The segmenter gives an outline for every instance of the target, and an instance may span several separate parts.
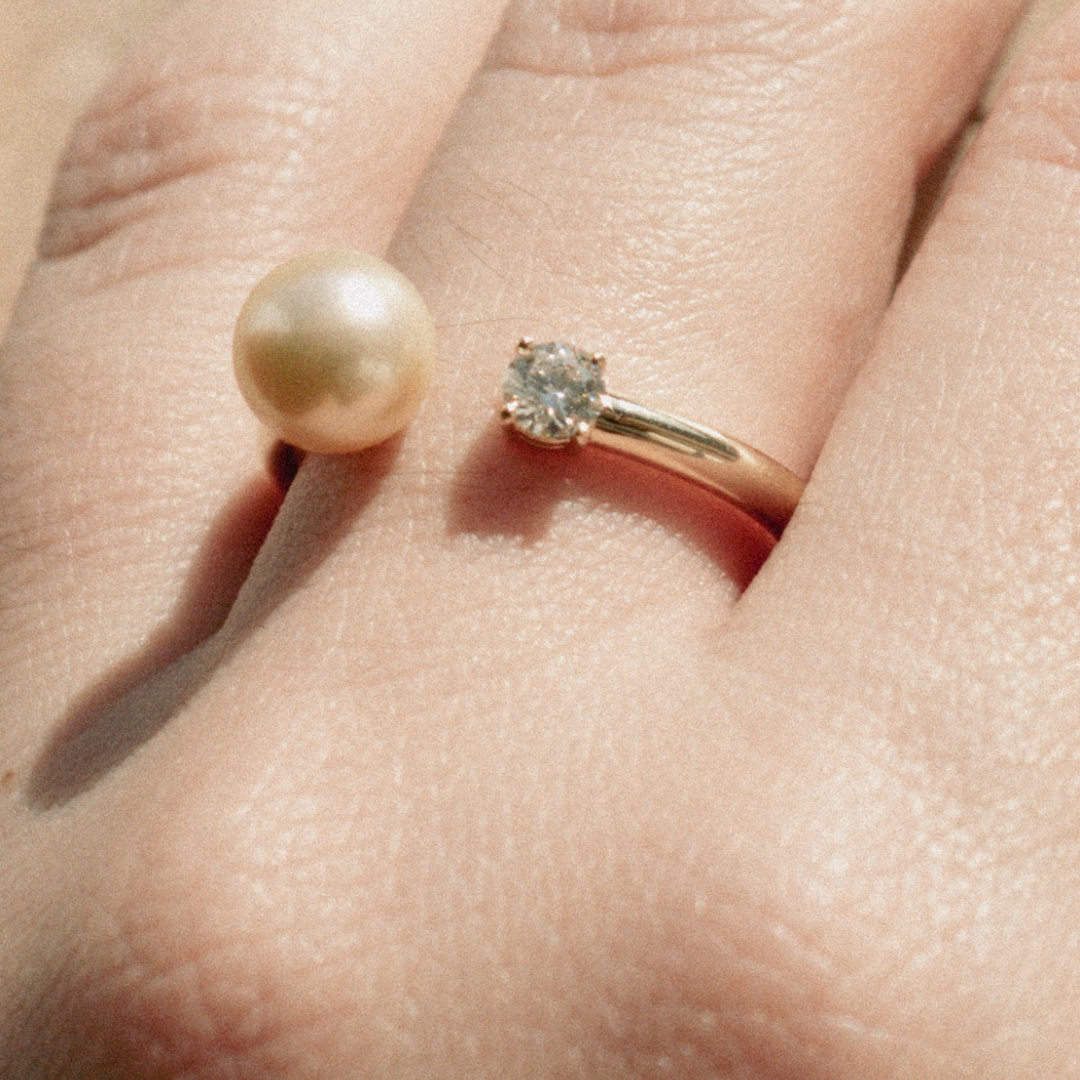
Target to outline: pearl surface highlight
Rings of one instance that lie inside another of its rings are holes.
[[[284,441],[309,452],[348,453],[373,445],[395,434],[416,415],[429,384],[435,357],[435,328],[423,299],[406,276],[376,257],[352,251],[327,251],[300,256],[279,266],[257,284],[243,306],[236,325],[233,353],[236,376],[241,392],[256,415]]]

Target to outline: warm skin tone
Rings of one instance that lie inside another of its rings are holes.
[[[0,321],[6,324],[18,285],[32,256],[56,161],[70,128],[95,91],[163,13],[177,6],[178,0],[6,0],[0,9],[0,244],[5,256],[0,268]]]
[[[1056,24],[1013,75],[896,296],[892,284],[917,181],[964,122],[1018,11],[1018,0],[516,2],[502,18],[497,0],[213,0],[180,7],[78,129],[2,359],[0,597],[0,1077],[25,1078],[717,1078],[745,1080],[1017,1080],[1080,1077],[1080,810],[1080,563],[1074,521],[1080,502],[1080,153],[1080,9]],[[263,469],[263,438],[230,380],[230,331],[248,288],[275,263],[302,250],[345,245],[390,256],[429,300],[439,331],[439,362],[429,399],[406,437],[365,455],[305,462],[254,562],[276,495]],[[501,371],[521,333],[604,349],[616,392],[731,432],[813,479],[789,532],[741,599],[763,545],[715,500],[633,463],[592,453],[564,459],[502,440],[493,409]]]

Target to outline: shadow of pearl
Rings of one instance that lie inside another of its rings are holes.
[[[415,416],[429,385],[435,356],[435,327],[422,297],[407,278],[385,262],[367,254],[341,250],[306,254],[280,265],[256,285],[241,310],[234,335],[234,365],[239,388],[252,410],[280,439],[303,450],[320,453],[349,453],[379,443],[397,432]]]

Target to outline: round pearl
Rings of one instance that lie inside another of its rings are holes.
[[[234,339],[234,364],[239,387],[255,414],[285,442],[311,452],[348,453],[381,442],[400,430],[416,414],[430,382],[435,353],[435,327],[422,297],[403,274],[376,257],[351,251],[327,251],[300,256],[276,268],[256,285],[239,314]]]

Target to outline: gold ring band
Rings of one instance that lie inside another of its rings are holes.
[[[740,441],[707,428],[608,394],[603,381],[605,361],[600,354],[583,352],[566,343],[536,343],[523,338],[504,380],[503,421],[527,442],[547,448],[591,444],[636,458],[674,473],[712,491],[750,516],[779,540],[806,486],[802,480],[775,460]]]

